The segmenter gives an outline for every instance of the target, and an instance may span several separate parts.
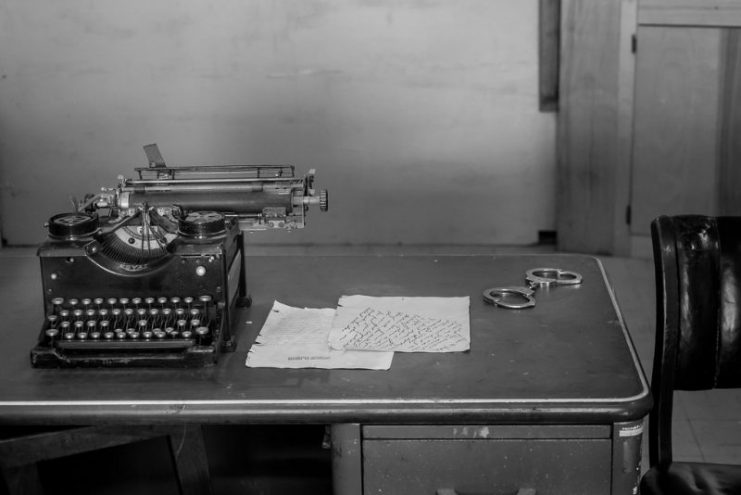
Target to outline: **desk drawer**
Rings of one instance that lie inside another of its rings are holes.
[[[515,494],[521,488],[534,488],[538,495],[596,495],[609,495],[611,484],[611,439],[599,436],[577,435],[559,438],[546,428],[544,435],[539,428],[506,427],[486,428],[487,433],[496,428],[495,434],[482,437],[451,435],[452,427],[433,427],[413,428],[409,438],[382,438],[374,432],[366,431],[363,442],[363,461],[364,495],[389,494],[434,495],[439,488],[450,488],[462,493],[501,495]]]

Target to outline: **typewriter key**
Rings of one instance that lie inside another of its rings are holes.
[[[106,340],[112,340],[115,335],[114,332],[110,331],[107,331],[103,333],[103,338]]]
[[[99,297],[93,300],[93,303],[98,306],[102,305],[104,303],[104,299]]]
[[[86,307],[90,305],[92,301],[90,298],[84,298],[80,301],[82,305]]]
[[[78,305],[79,301],[79,300],[75,298],[71,298],[68,300],[68,304],[73,308]]]
[[[195,329],[196,333],[199,337],[203,337],[207,335],[209,332],[209,331],[208,327],[204,326],[200,326]]]
[[[161,305],[163,306],[167,303],[168,299],[169,298],[165,297],[162,296],[158,298],[157,302]]]
[[[80,340],[86,340],[89,334],[89,332],[90,326],[88,326],[86,330],[85,327],[81,328],[77,333],[77,338]]]
[[[203,312],[207,318],[210,312],[210,305],[212,301],[212,296],[208,295],[209,294],[204,294],[199,297],[199,299],[203,305]]]
[[[184,330],[181,334],[184,339],[190,339],[192,336],[192,332],[189,330]]]
[[[129,302],[130,301],[129,298],[123,297],[122,296],[119,300],[120,304],[124,306],[126,306]]]
[[[144,330],[141,335],[145,340],[149,340],[152,338],[153,334],[153,332],[149,330]]]
[[[52,305],[57,306],[62,306],[64,303],[64,299],[60,297],[56,297],[51,300]]]
[[[54,328],[57,322],[58,318],[58,316],[56,315],[48,315],[47,318],[51,328]]]
[[[108,298],[107,301],[108,305],[112,307],[118,302],[116,298],[114,297],[110,297],[112,298]]]
[[[59,335],[59,330],[55,328],[50,328],[45,331],[46,336],[52,339],[52,340]]]
[[[155,328],[152,333],[153,333],[154,337],[160,340],[165,338],[166,337],[166,333],[159,328]]]

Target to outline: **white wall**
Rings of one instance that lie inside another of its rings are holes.
[[[2,189],[2,234],[10,244],[36,243],[44,238],[43,222],[52,214],[69,210],[69,198],[114,185],[118,174],[131,176],[134,167],[147,164],[141,146],[157,141],[169,165],[236,163],[293,163],[300,172],[316,167],[319,186],[330,190],[330,212],[310,211],[307,229],[289,234],[261,233],[250,238],[254,242],[347,243],[470,243],[524,244],[536,241],[537,231],[555,228],[555,117],[537,111],[537,0],[263,0],[179,1],[7,0],[0,5],[0,165]]]

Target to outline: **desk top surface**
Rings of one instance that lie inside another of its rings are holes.
[[[612,422],[639,418],[647,413],[651,401],[648,387],[601,265],[592,257],[568,255],[501,255],[493,256],[259,256],[246,258],[247,280],[254,304],[239,315],[237,351],[223,355],[216,366],[202,369],[33,369],[28,355],[37,338],[43,316],[38,261],[32,257],[0,257],[0,294],[3,298],[3,341],[0,350],[0,423],[193,422],[321,423],[352,422],[402,423],[407,422],[515,422]],[[397,353],[388,371],[245,368],[245,358],[274,300],[298,307],[334,307],[342,294],[381,296],[470,296],[471,351],[454,353]],[[480,294],[488,287],[522,285],[526,269],[550,266],[581,272],[583,284],[537,291],[537,307],[524,310],[508,310],[485,305]]]

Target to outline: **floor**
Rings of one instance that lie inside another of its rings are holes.
[[[675,404],[674,445],[676,458],[681,460],[741,463],[741,391],[713,391],[715,392],[680,393]],[[646,373],[650,376],[654,333],[655,303],[653,265],[651,259],[633,259],[610,257],[601,257]],[[304,247],[249,246],[247,255],[276,254],[294,255],[317,254],[327,255],[344,254],[397,254],[413,255],[418,254],[455,255],[552,251],[548,246],[532,248],[476,246],[444,246],[428,247],[424,246]],[[244,473],[230,472],[211,472],[220,479],[214,481],[215,494],[243,493],[269,493],[250,481],[245,481]],[[35,256],[35,249],[0,248],[0,257],[8,256],[26,258]],[[81,463],[73,459],[49,469],[55,471],[76,471]],[[121,486],[117,488],[106,482],[104,493],[126,493],[130,487]],[[211,435],[233,436],[233,430],[214,430]],[[240,450],[221,452],[217,455],[240,455]],[[647,453],[644,448],[643,466],[647,466]],[[135,458],[140,453],[132,451],[129,458]],[[245,431],[241,433],[246,437],[256,432]],[[4,277],[0,277],[2,283],[13,283]],[[81,460],[83,465],[91,461],[90,457]],[[285,493],[291,493],[295,486]],[[159,494],[169,493],[165,490]]]

